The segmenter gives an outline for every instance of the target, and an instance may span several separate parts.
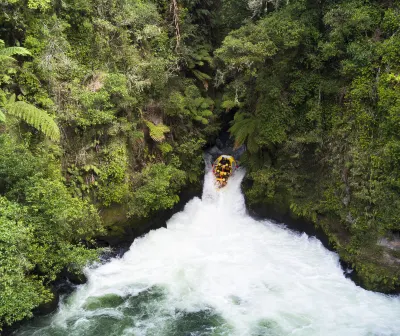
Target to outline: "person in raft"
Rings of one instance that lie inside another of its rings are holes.
[[[216,168],[216,178],[218,182],[219,182],[221,187],[223,187],[227,184],[227,180],[231,173],[231,169],[229,160],[222,158],[220,162],[218,164]]]

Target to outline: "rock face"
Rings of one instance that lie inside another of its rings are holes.
[[[283,223],[290,229],[299,232],[303,232],[310,236],[314,236],[320,240],[324,247],[339,254],[341,264],[344,276],[350,279],[358,285],[368,290],[374,290],[385,293],[396,294],[400,293],[400,289],[396,285],[386,287],[384,283],[378,286],[371,286],[369,279],[370,275],[384,272],[390,274],[396,274],[396,269],[398,270],[400,266],[400,236],[397,234],[392,234],[387,238],[382,238],[378,240],[376,246],[369,247],[370,253],[360,257],[360,260],[354,261],[347,259],[347,254],[345,249],[331,243],[333,240],[329,238],[331,234],[344,243],[350,239],[349,233],[340,229],[341,227],[334,218],[320,218],[325,223],[316,227],[314,223],[303,218],[299,218],[292,214],[288,206],[277,202],[253,204],[249,203],[246,196],[246,203],[249,214],[258,219],[267,219],[275,221],[278,223]],[[248,190],[251,186],[251,181],[244,179],[242,186],[244,190]]]
[[[334,219],[326,221],[330,229],[326,231],[321,227],[316,228],[313,223],[301,218],[297,218],[291,214],[290,209],[280,204],[248,204],[246,198],[247,207],[251,215],[258,219],[267,219],[275,221],[278,223],[284,223],[288,228],[298,232],[303,232],[310,236],[314,236],[320,240],[324,247],[339,254],[341,264],[344,276],[350,279],[358,285],[368,290],[372,290],[368,278],[369,274],[374,274],[381,271],[389,271],[396,275],[396,269],[398,270],[400,266],[400,237],[396,234],[392,234],[387,238],[380,238],[377,242],[376,246],[371,246],[371,255],[364,255],[362,258],[362,263],[356,264],[351,264],[346,261],[346,255],[345,251],[331,244],[329,237],[329,231],[335,232],[344,241],[350,237],[343,237],[344,233],[335,231]],[[400,288],[396,286],[388,288],[382,285],[373,289],[383,293],[396,294],[400,293]],[[361,272],[357,272],[356,266],[361,266]],[[249,181],[244,181],[244,188],[247,188],[246,184]],[[363,267],[367,267],[364,272]]]
[[[249,212],[252,217],[259,219],[265,219],[272,220],[278,223],[283,223],[290,229],[297,232],[305,233],[309,236],[313,236],[319,239],[324,246],[326,248],[333,251],[333,246],[329,242],[329,237],[325,234],[323,230],[315,227],[313,223],[307,221],[301,218],[296,218],[290,213],[289,209],[286,209],[277,205],[277,206],[262,204],[257,204],[255,205],[249,204],[246,199],[246,205]]]
[[[48,302],[43,304],[36,308],[33,312],[34,315],[46,315],[51,313],[57,309],[60,299],[60,294],[59,290],[56,286],[52,286],[51,291],[53,295],[53,298]]]
[[[400,251],[400,238],[398,237],[393,237],[390,239],[386,238],[382,238],[378,241],[378,245],[388,248],[395,251]]]
[[[108,231],[108,235],[97,237],[98,244],[103,247],[111,247],[117,250],[119,255],[128,250],[134,239],[143,235],[153,230],[166,226],[166,223],[171,216],[177,212],[181,211],[184,207],[186,203],[194,197],[201,197],[201,188],[202,182],[197,185],[193,185],[188,187],[181,192],[179,196],[180,198],[179,202],[171,209],[163,210],[153,214],[150,218],[140,219],[140,220],[133,218],[128,219],[123,215],[125,210],[117,208],[109,209],[102,212],[103,219],[106,224]]]
[[[393,236],[389,238],[382,238],[378,240],[378,245],[384,248],[384,250],[383,255],[386,262],[396,267],[396,266],[400,266],[400,237],[396,236]]]

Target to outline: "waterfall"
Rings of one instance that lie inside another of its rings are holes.
[[[247,215],[243,196],[239,187],[245,171],[237,171],[224,189],[216,190],[213,184],[213,177],[209,169],[205,179],[202,199],[195,198],[188,202],[183,211],[174,215],[167,223],[167,227],[153,231],[134,241],[129,251],[120,258],[113,259],[105,264],[87,269],[88,282],[80,287],[71,295],[63,299],[57,312],[48,317],[35,319],[17,332],[17,336],[131,336],[180,336],[221,335],[254,336],[268,335],[379,336],[400,335],[400,299],[364,290],[345,277],[336,254],[325,249],[318,239],[293,232],[280,225],[265,221],[258,221]]]

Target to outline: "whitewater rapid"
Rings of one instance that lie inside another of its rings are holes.
[[[16,335],[53,336],[102,336],[166,336],[232,335],[237,336],[275,335],[324,336],[400,336],[400,299],[364,290],[345,278],[336,254],[325,249],[317,239],[293,232],[280,225],[253,219],[247,215],[240,184],[245,172],[239,170],[225,188],[218,191],[213,187],[213,178],[210,172],[206,174],[202,199],[196,198],[187,203],[183,211],[174,215],[167,223],[167,228],[158,229],[135,241],[127,253],[100,266],[87,269],[88,282],[63,301],[58,310],[53,316],[38,320],[20,330]]]

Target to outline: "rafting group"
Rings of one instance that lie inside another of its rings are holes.
[[[232,156],[224,155],[219,156],[214,162],[213,167],[213,173],[215,177],[217,187],[220,188],[225,187],[228,181],[228,180],[233,173],[236,168],[236,163],[233,157]]]

